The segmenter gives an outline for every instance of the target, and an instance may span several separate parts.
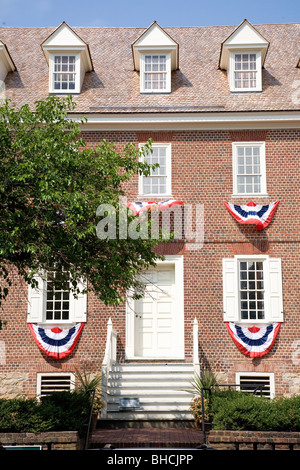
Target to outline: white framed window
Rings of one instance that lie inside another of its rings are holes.
[[[37,397],[40,397],[50,395],[54,392],[65,391],[69,391],[74,390],[75,386],[75,377],[74,373],[37,373]]]
[[[235,142],[232,144],[233,166],[233,195],[245,196],[252,195],[260,195],[262,196],[267,195],[266,180],[265,144],[265,142]]]
[[[253,393],[257,395],[266,397],[271,399],[275,397],[274,373],[245,372],[236,372],[236,378],[237,390],[243,391],[249,393]]]
[[[171,196],[171,143],[154,143],[152,146],[152,153],[149,152],[144,158],[145,161],[150,164],[159,164],[159,167],[151,171],[149,176],[140,175],[139,180],[139,195],[144,196]]]
[[[233,321],[246,324],[277,322],[283,321],[282,277],[281,270],[281,258],[271,258],[267,255],[237,255],[233,258],[227,258],[223,259],[223,297],[224,321]]]
[[[50,92],[57,93],[80,93],[80,55],[72,53],[57,53],[55,54],[50,54],[50,64],[49,71],[50,75],[49,86]]]
[[[29,286],[28,291],[28,312],[27,323],[50,324],[68,324],[78,322],[86,322],[87,316],[87,295],[84,291],[85,287],[84,282],[78,284],[79,292],[76,296],[70,291],[60,289],[55,286],[55,273],[47,273],[36,277],[37,285],[35,288]]]
[[[238,263],[239,301],[240,314],[241,320],[265,320],[265,277],[264,260],[239,260]]]
[[[46,311],[45,318],[46,322],[49,321],[69,321],[71,313],[71,297],[69,291],[65,291],[55,285],[55,281],[56,273],[48,274],[46,282]]]
[[[261,91],[262,87],[261,68],[262,70],[261,61],[261,52],[257,51],[252,51],[245,50],[241,51],[237,51],[231,52],[230,57],[229,80],[231,91],[240,92],[250,92]]]
[[[150,52],[148,53],[141,54],[140,77],[140,89],[142,93],[167,93],[171,92],[171,57],[170,53],[156,52],[158,53]]]

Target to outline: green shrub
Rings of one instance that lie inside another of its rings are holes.
[[[47,421],[55,417],[55,430],[59,431],[76,430],[80,432],[80,435],[83,432],[88,421],[90,410],[90,399],[88,394],[86,393],[75,391],[71,392],[63,391],[61,392],[56,392],[50,395],[41,398],[41,411],[45,421]]]
[[[279,398],[271,400],[248,393],[230,390],[225,391],[216,391],[212,393],[210,400],[210,411],[211,421],[214,429],[225,430],[253,430],[276,431],[300,431],[300,396],[296,396],[291,398]]]
[[[77,430],[80,434],[84,432],[88,420],[90,409],[90,401],[88,395],[83,392],[56,392],[51,395],[44,397],[39,401],[35,399],[18,398],[12,399],[0,399],[0,432],[34,432],[59,431]]]
[[[53,417],[45,420],[41,412],[41,409],[37,401],[34,399],[17,398],[8,400],[2,399],[0,401],[0,432],[42,432],[50,430],[54,424]]]

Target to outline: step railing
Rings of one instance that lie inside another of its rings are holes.
[[[112,364],[116,363],[117,349],[117,332],[113,328],[112,321],[110,317],[107,324],[107,334],[106,347],[104,357],[102,364],[102,398],[105,405],[101,410],[101,417],[106,419],[107,415],[107,386],[109,374],[112,369]]]
[[[193,360],[194,374],[199,377],[200,373],[199,353],[199,349],[198,338],[199,336],[198,329],[199,331],[197,318],[195,316],[193,327]]]

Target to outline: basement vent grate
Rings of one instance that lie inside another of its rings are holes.
[[[245,375],[241,375],[239,378],[239,390],[250,393],[254,393],[257,395],[263,396],[271,399],[271,389],[270,376],[266,375],[257,375],[253,376]]]
[[[38,396],[45,396],[50,395],[54,392],[69,391],[73,389],[73,379],[72,374],[42,374],[39,376],[38,391]]]

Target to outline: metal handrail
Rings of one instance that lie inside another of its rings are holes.
[[[92,397],[90,409],[89,418],[87,426],[87,430],[85,440],[84,446],[84,450],[87,450],[88,446],[89,437],[93,411],[96,389],[90,389],[85,393],[91,393],[92,395]]]

